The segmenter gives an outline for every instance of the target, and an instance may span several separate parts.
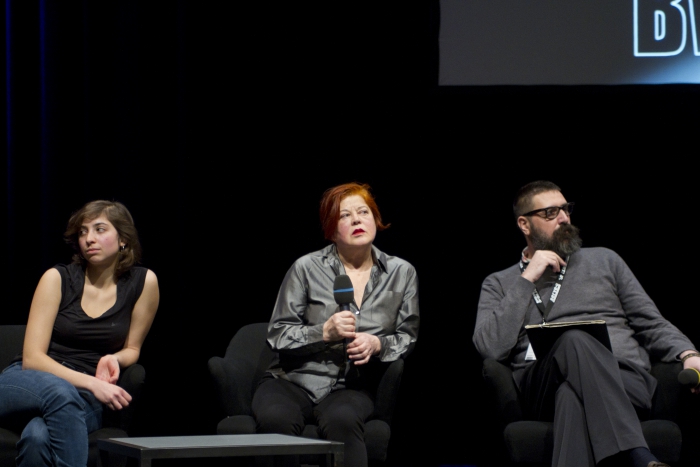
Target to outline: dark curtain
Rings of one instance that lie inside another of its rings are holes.
[[[62,237],[69,215],[90,199],[121,200],[134,215],[144,253],[142,264],[157,272],[161,291],[160,309],[140,356],[148,375],[147,398],[136,435],[212,434],[219,418],[205,365],[209,356],[222,355],[234,331],[245,323],[268,320],[284,273],[298,256],[325,246],[317,217],[318,199],[328,186],[356,179],[381,188],[383,156],[392,175],[402,159],[389,152],[406,124],[417,130],[418,107],[433,79],[422,67],[436,43],[426,41],[432,29],[418,6],[329,4],[168,1],[95,1],[7,0],[2,3],[3,58],[3,199],[5,227],[0,235],[6,266],[0,324],[25,324],[35,286],[44,271],[57,263],[70,261],[71,253]],[[390,200],[392,189],[387,184],[379,196]]]
[[[17,293],[6,320],[23,321],[36,278],[65,254],[61,233],[69,214],[89,199],[106,198],[124,201],[139,221],[147,261],[156,261],[169,270],[183,263],[193,243],[192,225],[226,213],[234,197],[249,205],[265,195],[268,186],[308,184],[323,173],[323,164],[380,142],[376,135],[400,120],[411,121],[395,109],[410,109],[425,92],[430,75],[419,71],[432,46],[425,45],[430,31],[418,9],[308,5],[283,3],[246,6],[211,2],[173,1],[68,2],[6,0],[4,4],[3,143],[5,150],[6,256],[14,269],[7,287]],[[173,255],[155,256],[151,243],[165,222],[171,236],[167,241]],[[309,188],[315,197],[329,182],[320,180]],[[344,177],[357,177],[350,165]]]

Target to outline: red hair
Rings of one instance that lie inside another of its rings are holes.
[[[336,233],[339,219],[340,219],[340,204],[342,200],[350,196],[358,195],[362,197],[372,213],[378,230],[380,231],[388,228],[390,224],[383,225],[378,207],[370,191],[370,185],[352,182],[333,187],[326,190],[323,195],[320,204],[320,220],[324,234],[324,238],[332,242]]]

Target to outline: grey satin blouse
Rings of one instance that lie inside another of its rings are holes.
[[[283,378],[295,383],[305,389],[313,401],[317,403],[333,390],[344,387],[345,356],[342,342],[326,344],[323,340],[323,324],[340,309],[333,296],[333,288],[335,277],[346,272],[338,257],[335,245],[331,244],[323,249],[298,258],[288,271],[282,283],[268,328],[268,343],[278,354],[268,371],[276,377]],[[364,332],[378,336],[382,347],[378,357],[381,361],[389,362],[408,355],[415,345],[419,327],[418,282],[415,268],[405,260],[384,254],[373,245],[372,252],[374,262],[356,324],[358,332]],[[358,312],[357,304],[353,301],[350,305],[352,312]]]

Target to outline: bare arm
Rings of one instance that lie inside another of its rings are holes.
[[[140,350],[153,322],[159,303],[159,289],[156,275],[150,270],[148,270],[145,280],[144,288],[132,312],[131,322],[128,335],[123,349],[113,355],[118,361],[120,368],[125,368],[137,362],[140,355]]]
[[[144,288],[132,311],[131,322],[125,345],[120,351],[110,355],[103,356],[98,363],[95,376],[101,380],[114,384],[118,381],[121,368],[126,368],[137,362],[140,355],[140,351],[146,336],[149,331],[159,304],[159,291],[157,277],[152,271],[148,270],[146,275]]]

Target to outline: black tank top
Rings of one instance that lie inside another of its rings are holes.
[[[98,361],[103,355],[115,353],[123,348],[129,330],[132,309],[143,291],[147,269],[142,267],[133,267],[117,280],[117,297],[114,306],[98,317],[92,318],[83,311],[81,304],[84,285],[84,270],[80,264],[59,264],[54,267],[59,271],[62,281],[62,295],[58,313],[55,321],[48,351],[48,355],[58,362],[79,371],[94,375]],[[15,361],[22,360],[20,355]]]

